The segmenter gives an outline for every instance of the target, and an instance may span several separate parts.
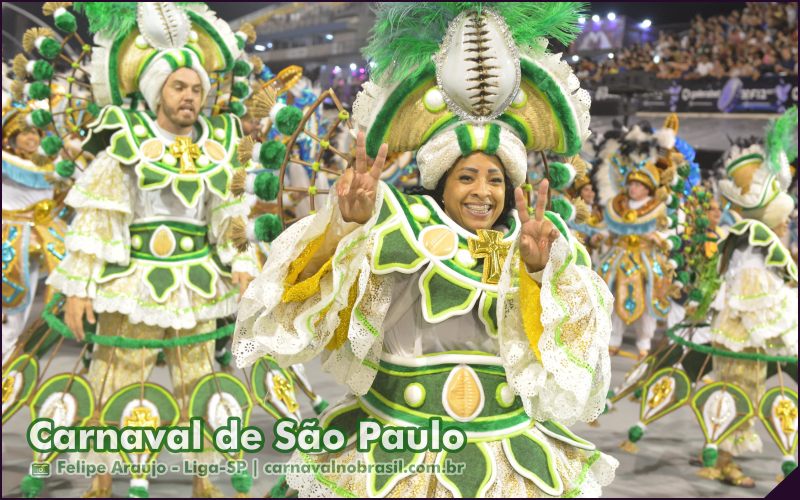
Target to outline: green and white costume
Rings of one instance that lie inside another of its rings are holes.
[[[532,277],[520,262],[517,242],[521,225],[514,209],[490,231],[473,234],[452,220],[430,195],[406,195],[380,181],[371,218],[363,225],[343,222],[334,189],[325,208],[290,225],[271,245],[272,251],[261,275],[251,284],[240,305],[232,351],[239,367],[248,366],[267,353],[283,367],[321,355],[323,367],[352,394],[320,415],[321,426],[335,426],[352,438],[360,419],[372,418],[389,427],[428,427],[433,416],[465,432],[469,443],[459,452],[384,453],[378,446],[361,453],[351,441],[343,452],[314,454],[294,453],[291,463],[387,463],[399,459],[405,464],[466,463],[467,474],[415,473],[288,473],[285,481],[303,497],[432,497],[597,496],[612,479],[617,462],[565,428],[579,420],[592,421],[602,410],[609,381],[608,340],[613,299],[601,278],[593,272],[585,249],[571,237],[564,221],[552,211],[546,216],[560,230],[544,270]],[[389,152],[419,149],[417,159],[424,186],[434,187],[456,160],[477,150],[499,158],[514,186],[525,183],[527,150],[550,150],[573,155],[588,132],[588,102],[568,68],[555,54],[516,47],[532,40],[511,38],[523,26],[539,36],[572,31],[574,5],[502,4],[466,7],[461,4],[426,4],[404,9],[401,17],[392,5],[379,7],[375,39],[368,50],[375,63],[374,75],[393,67],[394,75],[367,86],[354,105],[354,119],[367,127],[367,154],[374,155],[381,143],[389,143]],[[499,94],[488,103],[472,99],[462,76],[471,72],[496,82]],[[478,59],[497,58],[497,68],[472,67],[461,44],[473,35],[487,37]],[[401,53],[403,34],[443,44],[435,59],[423,50]],[[559,28],[537,26],[535,18],[549,11],[563,15]],[[438,15],[430,31],[420,30],[419,17]]]

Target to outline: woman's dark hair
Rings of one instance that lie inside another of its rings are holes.
[[[453,169],[451,168],[440,178],[436,186],[432,191],[421,186],[408,187],[404,192],[410,195],[430,195],[440,207],[444,210],[443,196],[447,179]],[[505,223],[509,216],[511,210],[516,208],[515,197],[514,193],[515,189],[511,180],[504,170],[503,173],[505,190],[504,195],[504,204],[503,209],[496,223]]]

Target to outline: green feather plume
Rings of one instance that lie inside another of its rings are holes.
[[[776,175],[780,170],[780,165],[779,156],[782,151],[786,154],[787,158],[790,163],[796,159],[798,155],[797,141],[798,111],[797,107],[793,106],[780,117],[772,123],[766,135],[766,149],[768,153],[768,167]]]
[[[137,26],[137,6],[138,2],[74,2],[74,10],[85,15],[89,23],[89,30],[93,33],[101,33],[114,38],[127,35],[133,28]],[[187,5],[198,2],[177,2],[178,5]]]
[[[567,46],[581,31],[577,21],[586,5],[581,2],[397,2],[379,4],[376,10],[376,22],[368,45],[363,51],[364,57],[371,62],[371,76],[377,80],[384,78],[391,83],[407,77],[417,76],[438,50],[450,22],[462,12],[470,9],[480,11],[484,8],[491,8],[505,20],[516,43],[524,51],[538,50],[537,40],[542,37],[553,38]]]

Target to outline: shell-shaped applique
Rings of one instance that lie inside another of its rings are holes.
[[[184,47],[189,40],[191,25],[188,15],[174,2],[139,2],[137,6],[137,24],[142,35],[149,45],[158,49],[170,49]]]
[[[490,9],[483,9],[480,13],[474,10],[465,11],[451,22],[447,35],[440,51],[435,57],[437,81],[445,101],[452,112],[466,120],[485,121],[496,118],[507,108],[516,94],[520,84],[520,65],[518,52],[505,21]]]

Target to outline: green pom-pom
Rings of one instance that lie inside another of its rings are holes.
[[[685,164],[677,168],[677,173],[680,177],[685,179],[689,176],[690,172],[690,166]]]
[[[797,468],[797,464],[795,461],[791,460],[787,460],[782,463],[781,468],[784,477],[788,476],[791,472]]]
[[[65,33],[73,33],[76,29],[76,20],[75,16],[71,12],[64,11],[56,15],[54,19],[56,27],[60,30]]]
[[[274,214],[266,214],[256,218],[254,225],[254,231],[256,238],[260,241],[271,242],[281,233],[282,229],[280,218]]]
[[[44,482],[42,478],[34,477],[30,475],[26,475],[22,480],[21,485],[21,490],[24,498],[37,498],[43,489],[44,487]]]
[[[680,198],[677,196],[672,196],[670,203],[667,205],[669,209],[675,210],[679,208],[680,204]]]
[[[149,498],[149,491],[145,487],[139,486],[134,486],[129,488],[128,493],[128,498]]]
[[[28,87],[27,91],[29,98],[33,100],[37,100],[46,99],[50,97],[51,93],[51,89],[46,83],[42,82],[32,82]]]
[[[60,44],[54,39],[49,37],[45,37],[39,44],[38,51],[45,59],[52,60],[57,57],[61,50]]]
[[[30,116],[31,118],[31,123],[36,127],[42,129],[44,128],[52,122],[52,116],[50,112],[46,110],[42,109],[37,109],[32,112]]]
[[[677,212],[673,214],[669,215],[670,224],[669,228],[676,228],[678,224],[678,217]]]
[[[678,254],[679,255],[674,255],[672,258],[675,262],[678,268],[679,268],[683,267],[684,263],[684,258],[682,255]]]
[[[259,163],[265,168],[270,169],[279,169],[283,162],[286,154],[286,145],[279,141],[274,140],[263,144],[260,148],[258,159]]]
[[[49,80],[52,78],[54,70],[52,65],[46,61],[42,60],[36,60],[33,66],[33,70],[31,75],[35,81]]]
[[[287,482],[286,484],[285,476],[281,476],[278,480],[276,484],[270,489],[269,494],[269,498],[287,498],[287,494],[289,489]]]
[[[303,112],[299,108],[292,106],[285,106],[276,114],[275,126],[279,132],[285,135],[292,135],[299,125],[303,117]]]
[[[675,251],[679,250],[681,247],[682,241],[679,236],[672,235],[667,238],[668,240],[672,245],[672,250]]]
[[[689,294],[689,299],[696,302],[701,302],[703,298],[703,295],[701,290],[697,289],[693,289]]]
[[[258,198],[264,201],[272,201],[276,199],[279,189],[280,182],[278,177],[268,172],[262,172],[256,176],[254,184],[254,192]]]
[[[55,170],[58,175],[63,178],[70,178],[73,174],[75,170],[75,163],[69,160],[62,160],[57,162],[55,166]]]
[[[551,210],[556,213],[559,214],[564,221],[569,221],[573,219],[574,213],[574,208],[570,202],[563,198],[554,198],[551,202]]]
[[[224,353],[221,355],[216,357],[217,362],[223,367],[228,367],[230,364],[232,360],[232,356],[231,352],[227,349],[225,349]]]
[[[244,50],[246,45],[246,39],[242,37],[237,36],[236,38],[238,50]]]
[[[231,477],[231,483],[234,489],[239,493],[248,493],[252,487],[253,483],[253,479],[250,474],[245,471],[243,472],[239,472],[235,474]]]
[[[709,226],[709,222],[708,218],[703,216],[696,219],[696,226],[700,229],[705,229]]]
[[[94,116],[99,116],[100,113],[102,109],[99,105],[93,102],[92,102],[87,105],[87,106],[86,110],[91,114]]]
[[[706,467],[711,467],[715,466],[717,461],[718,455],[718,450],[713,447],[704,447],[702,454],[703,465]]]
[[[557,190],[562,190],[568,187],[574,178],[575,173],[574,168],[563,163],[557,162],[551,162],[549,165],[549,179],[551,188]]]
[[[244,99],[249,95],[250,91],[250,87],[247,82],[243,81],[238,81],[233,84],[232,93],[233,96],[239,99]]]
[[[240,101],[234,101],[229,104],[229,108],[232,113],[240,118],[246,114],[246,106]]]
[[[630,428],[628,432],[628,438],[630,442],[635,443],[639,441],[642,437],[645,431],[638,425],[637,425]]]
[[[239,77],[247,77],[252,71],[253,67],[248,61],[240,59],[236,61],[233,68],[233,72],[234,76]]]
[[[314,412],[318,415],[322,413],[329,406],[329,402],[328,401],[324,399],[320,399],[320,401],[314,404],[313,407]]]
[[[164,350],[163,349],[158,352],[156,360],[156,364],[159,366],[164,366],[166,363],[166,354]]]
[[[41,147],[45,154],[49,156],[53,156],[57,154],[61,150],[63,146],[63,141],[57,136],[53,135],[47,137],[42,140]]]
[[[685,271],[681,271],[677,273],[677,280],[684,285],[686,285],[690,280],[690,276],[689,272]]]
[[[640,400],[643,391],[641,387],[635,390],[633,394],[634,398],[638,400],[639,398]]]

